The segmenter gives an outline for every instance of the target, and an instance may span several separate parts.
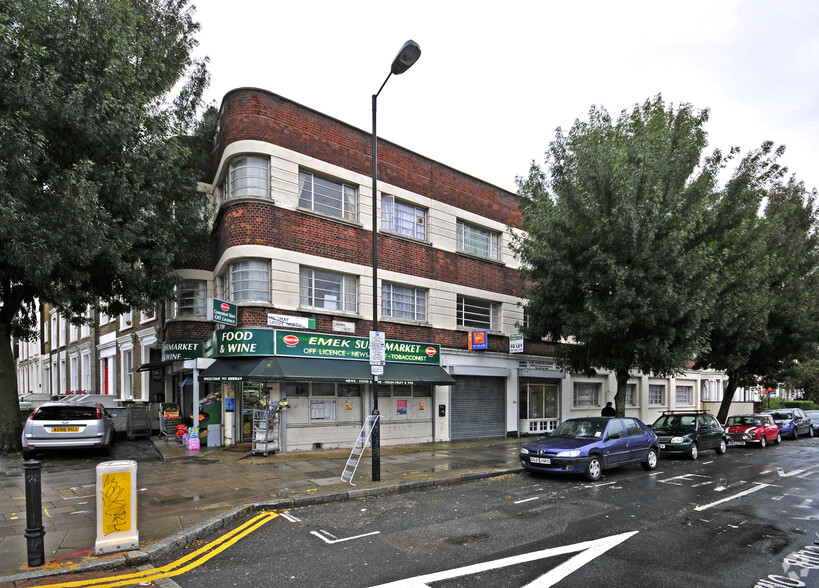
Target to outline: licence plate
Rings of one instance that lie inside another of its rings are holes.
[[[543,464],[547,465],[551,463],[551,462],[550,458],[545,458],[531,457],[531,463],[539,464]]]
[[[730,446],[741,445],[745,445],[745,442],[743,441],[729,441],[728,444]]]
[[[52,433],[63,432],[79,432],[79,427],[52,427],[51,430]]]
[[[666,445],[665,447],[665,444],[661,444],[659,445],[660,449],[665,449]]]

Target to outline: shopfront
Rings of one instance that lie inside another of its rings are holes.
[[[365,418],[372,410],[371,386],[373,379],[369,362],[369,342],[368,338],[256,328],[215,331],[211,347],[216,361],[199,375],[202,381],[224,400],[225,443],[248,443],[252,437],[253,410],[258,410],[268,401],[288,400],[289,408],[281,415],[282,450],[347,447],[354,442]],[[433,393],[435,386],[450,385],[455,381],[440,365],[440,348],[431,344],[388,340],[386,346],[386,362],[383,375],[378,377],[379,408],[382,415],[382,444],[431,441],[433,422]]]

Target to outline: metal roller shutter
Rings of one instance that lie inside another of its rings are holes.
[[[505,413],[505,378],[480,376],[455,376],[456,382],[451,389],[451,440],[461,440],[483,438],[501,438],[506,436]]]

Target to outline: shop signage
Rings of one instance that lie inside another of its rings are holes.
[[[315,319],[303,317],[283,315],[271,313],[268,313],[267,318],[267,325],[271,327],[279,327],[293,329],[307,329],[316,330],[316,323]]]
[[[189,359],[203,357],[203,342],[194,340],[170,340],[162,343],[162,348],[161,355],[162,361]]]
[[[485,350],[488,348],[487,341],[487,331],[473,331],[468,333],[468,349],[473,350]]]
[[[522,334],[518,333],[512,333],[509,337],[509,353],[522,353],[524,350],[524,338]]]
[[[369,349],[370,342],[368,338],[329,334],[278,331],[276,333],[276,354],[281,356],[328,358],[369,361],[370,356]],[[436,344],[386,340],[385,345],[385,358],[387,362],[418,363],[440,365],[440,346]]]
[[[332,324],[332,329],[334,332],[355,333],[355,323],[344,321],[334,320]]]
[[[208,312],[207,316],[208,320],[227,325],[235,326],[237,323],[237,305],[224,301],[212,298],[207,308]]]
[[[226,356],[275,355],[275,330],[259,328],[254,329],[226,329],[214,332],[214,356]]]

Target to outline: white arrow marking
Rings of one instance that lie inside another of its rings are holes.
[[[786,474],[783,468],[777,468],[777,471],[780,477],[789,477],[813,470],[814,469],[819,466],[818,464],[805,468],[799,470],[795,470]]]
[[[761,483],[756,486],[744,491],[709,504],[697,506],[694,510],[697,511],[702,511],[717,505],[755,492],[771,485],[767,484],[761,484]]]
[[[334,536],[326,531],[322,530],[320,532],[312,531],[310,533],[318,537],[324,541],[328,544],[333,544],[343,542],[360,538],[372,535],[379,534],[381,531],[377,531],[356,536],[345,538],[339,539]],[[330,536],[330,539],[326,538]]]
[[[579,553],[526,586],[526,588],[549,588],[584,565],[637,533],[633,531],[600,539],[528,553],[463,567],[401,580],[381,585],[375,588],[428,588],[429,584],[488,571],[505,567],[571,553]]]

